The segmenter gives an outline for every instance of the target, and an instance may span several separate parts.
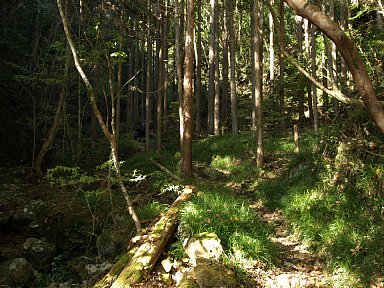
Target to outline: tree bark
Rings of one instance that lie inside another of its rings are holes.
[[[303,57],[303,51],[302,47],[303,41],[303,18],[300,16],[296,16],[297,37],[297,58],[300,59]],[[305,97],[305,93],[303,85],[300,85],[298,93],[298,107],[299,119],[300,123],[304,121],[305,117],[304,108]],[[298,79],[303,79],[302,76],[298,76],[301,77]]]
[[[196,79],[196,126],[195,130],[198,135],[200,133],[202,129],[201,125],[202,125],[201,105],[202,95],[202,39],[201,35],[202,33],[201,24],[202,20],[201,9],[201,0],[198,0],[197,7],[198,11],[197,12],[198,16],[197,31],[197,56]]]
[[[192,151],[193,129],[193,113],[192,109],[193,103],[193,83],[194,61],[194,0],[187,0],[187,19],[186,26],[185,49],[185,60],[184,64],[185,68],[184,77],[184,81],[183,85],[184,93],[183,97],[184,99],[183,105],[184,123],[183,147],[182,152],[182,165],[181,170],[183,178],[188,179],[192,178]]]
[[[145,116],[145,137],[146,151],[150,151],[150,125],[151,107],[150,102],[151,104],[152,82],[152,48],[151,25],[151,21],[150,16],[148,16],[148,20],[147,41],[147,53],[146,76],[146,85]],[[148,0],[147,5],[148,7],[148,11],[151,12],[152,10],[151,6],[151,2],[152,1]]]
[[[223,9],[223,19],[222,50],[222,88],[222,134],[224,134],[227,129],[228,115],[228,72],[229,68],[228,57],[228,41],[229,37],[228,30],[228,2],[232,0],[224,0]]]
[[[94,286],[94,288],[109,287],[113,281],[112,287],[129,287],[140,282],[144,278],[145,274],[150,272],[164,249],[176,226],[179,212],[182,204],[189,199],[193,193],[193,189],[189,187],[186,187],[183,192],[174,202],[170,208],[153,227],[150,234],[141,236],[139,242],[142,238],[144,240],[142,244],[134,246],[131,251],[123,255],[106,276]]]
[[[157,73],[158,77],[157,100],[157,106],[156,113],[157,117],[156,126],[157,149],[157,153],[161,153],[162,143],[162,139],[163,105],[164,81],[164,40],[164,21],[165,23],[164,14],[164,0],[161,0],[160,3],[159,38],[158,45],[159,43],[158,58],[159,56],[158,65],[158,69]]]
[[[215,89],[215,64],[216,60],[215,37],[215,14],[216,6],[218,5],[217,0],[210,0],[210,34],[209,57],[209,72],[208,95],[208,121],[207,126],[208,130],[208,134],[213,134],[214,130],[214,111]]]
[[[229,12],[228,19],[229,40],[230,66],[230,86],[231,110],[232,134],[237,136],[238,132],[238,120],[237,109],[236,74],[236,61],[235,48],[236,36],[234,22],[234,13],[233,0],[228,0],[228,8]]]
[[[279,106],[281,120],[280,121],[280,126],[283,132],[285,132],[286,128],[285,104],[285,85],[284,78],[285,70],[284,59],[282,54],[280,51],[279,56],[280,77],[279,94]],[[280,0],[279,8],[280,20],[281,18],[280,25],[280,29],[284,35],[285,31],[284,16],[284,2]]]
[[[182,16],[180,15],[179,10],[178,0],[176,0],[175,3],[175,50],[176,66],[177,82],[177,86],[179,105],[179,138],[181,151],[183,146],[184,123],[183,108],[183,86],[182,65],[181,54],[180,35],[184,32],[179,30],[182,28],[181,22],[183,22]],[[181,5],[180,9],[184,8]]]
[[[214,49],[215,58],[214,67],[214,135],[219,135],[220,133],[219,127],[220,123],[220,78],[219,55],[219,36],[220,32],[219,25],[219,6],[218,1],[215,6],[214,13]]]
[[[338,25],[328,17],[322,13],[317,7],[303,0],[283,0],[292,7],[295,13],[308,19],[321,30],[331,39],[333,40],[351,72],[357,89],[362,97],[363,101],[368,112],[380,131],[384,133],[384,111],[377,98],[369,76],[366,70],[362,59],[354,43]]]
[[[316,76],[317,71],[316,58],[316,28],[313,24],[311,30],[311,72],[313,77],[315,78]],[[312,104],[313,110],[313,126],[315,131],[318,131],[319,125],[318,101],[317,98],[317,89],[316,85],[312,84],[312,98],[313,106]]]
[[[259,24],[260,20],[260,5],[259,0],[254,0],[252,9],[253,27],[252,43],[253,55],[253,63],[252,68],[254,77],[253,78],[253,83],[252,87],[254,95],[254,106],[256,131],[257,144],[256,163],[259,168],[264,167],[264,139],[263,132],[264,134],[262,115],[262,96],[261,85],[262,71],[261,46],[262,40],[260,34]]]

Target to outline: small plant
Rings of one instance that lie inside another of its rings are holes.
[[[163,204],[156,201],[152,201],[143,206],[139,207],[138,212],[137,212],[140,219],[149,220],[155,219],[157,217],[162,213],[166,212],[169,208],[169,204]]]

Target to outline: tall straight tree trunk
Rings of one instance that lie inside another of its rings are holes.
[[[193,121],[192,117],[193,113],[192,109],[193,103],[193,86],[194,54],[194,0],[187,0],[187,19],[186,26],[185,49],[185,68],[183,88],[184,88],[184,102],[183,106],[184,120],[185,125],[183,141],[182,158],[182,164],[181,171],[184,178],[188,179],[192,177],[192,151],[193,129]]]
[[[197,0],[197,13],[198,17],[197,30],[197,57],[196,62],[197,60],[196,75],[196,128],[195,130],[198,135],[201,132],[202,128],[201,110],[202,92],[202,39],[201,35],[202,33],[201,24],[202,20],[201,9],[201,0]]]
[[[219,36],[220,32],[219,27],[219,6],[218,2],[215,6],[214,15],[214,27],[215,25],[214,32],[215,30],[214,39],[215,60],[214,67],[214,92],[215,90],[214,97],[214,135],[219,135],[220,133],[220,83],[219,50]]]
[[[163,105],[164,81],[164,51],[164,26],[165,22],[164,15],[164,0],[160,0],[160,12],[159,18],[160,16],[159,25],[159,42],[158,40],[159,47],[158,58],[159,56],[158,65],[158,74],[157,72],[158,77],[157,100],[157,107],[156,111],[157,119],[156,123],[157,127],[156,131],[157,141],[157,152],[160,153],[162,146],[162,139]]]
[[[227,125],[228,119],[228,71],[229,67],[228,56],[228,41],[229,37],[228,28],[228,0],[224,0],[223,9],[223,21],[222,48],[222,86],[222,133],[224,134],[227,129],[228,129]]]
[[[300,16],[296,16],[296,20],[297,38],[297,56],[300,60],[303,56],[303,51],[302,47],[303,43],[303,18]],[[302,122],[305,118],[305,111],[304,107],[305,97],[305,93],[303,85],[300,85],[298,93],[298,98],[299,106],[298,104],[299,121]],[[300,78],[298,79],[303,79],[301,75],[299,76]]]
[[[181,25],[184,21],[182,17],[183,11],[183,5],[180,6],[181,13],[179,13],[179,9],[178,0],[175,0],[175,50],[176,66],[177,82],[177,86],[179,105],[179,115],[180,123],[179,121],[180,146],[182,150],[183,144],[184,125],[183,104],[183,84],[182,65],[181,54],[180,35],[184,32],[179,30],[185,25]]]
[[[258,24],[259,23],[255,22],[258,16],[258,13],[256,9],[256,2],[252,0],[251,5],[251,55],[252,79],[251,77],[252,83],[251,82],[252,88],[252,95],[251,102],[252,100],[251,123],[251,135],[254,136],[256,135],[256,129],[257,131],[256,124],[257,126],[256,119],[256,92],[257,88],[256,83],[256,66],[257,56],[256,43],[258,40]]]
[[[365,106],[370,116],[380,131],[384,133],[384,111],[377,98],[370,78],[365,68],[364,63],[354,43],[338,25],[328,17],[322,13],[317,7],[303,0],[283,0],[294,9],[295,13],[308,19],[328,36],[336,45],[340,53],[345,60],[347,65],[351,72],[356,86],[363,100]]]
[[[316,71],[317,73],[316,64],[316,27],[312,24],[311,31],[311,69],[312,75],[315,79],[316,77]],[[314,130],[318,132],[319,124],[319,117],[318,110],[317,105],[318,107],[317,92],[317,88],[313,83],[312,85],[312,91],[313,111],[313,122]]]
[[[275,52],[274,45],[274,24],[272,16],[273,15],[269,12],[268,16],[269,22],[269,79],[273,88],[274,84],[275,83],[273,83],[275,79],[274,70],[275,55],[274,50]],[[272,6],[273,4],[273,0],[271,2]],[[273,95],[273,91],[270,92],[272,92],[271,94]]]
[[[304,19],[304,35],[305,45],[304,43],[305,49],[305,58],[308,64],[309,62],[310,64],[311,54],[311,44],[310,37],[311,23],[307,20],[309,19]],[[312,90],[310,89],[308,89],[307,94],[307,99],[309,115],[310,121],[313,121],[313,113]]]
[[[338,89],[338,75],[337,70],[338,72],[337,65],[337,49],[336,44],[332,41],[331,48],[331,64],[332,62],[330,73],[332,73],[333,74],[332,79],[333,83],[333,87]],[[335,9],[334,0],[330,0],[330,17],[332,21],[335,21]],[[336,117],[339,113],[339,102],[335,99],[333,99],[333,105],[334,113]]]
[[[92,109],[95,114],[100,126],[102,131],[106,138],[109,142],[111,146],[111,152],[114,166],[116,173],[118,185],[119,185],[127,204],[128,211],[136,227],[136,232],[141,235],[141,225],[133,206],[130,196],[123,182],[120,168],[120,164],[118,156],[118,143],[116,138],[116,134],[112,133],[108,130],[108,126],[105,122],[98,108],[97,104],[95,100],[95,96],[93,87],[90,82],[81,65],[79,59],[70,30],[69,24],[62,7],[62,3],[61,0],[57,0],[57,4],[59,11],[63,24],[64,32],[72,53],[76,69],[77,69],[86,87],[88,96]]]
[[[348,8],[347,4],[348,4],[346,0],[341,0],[340,3],[340,26],[342,30],[347,31],[348,31]],[[345,61],[344,58],[341,58],[341,65],[340,70],[341,74],[340,81],[340,89],[342,93],[346,93],[347,83],[347,66]]]
[[[163,117],[164,121],[166,121],[168,116],[168,88],[169,84],[168,79],[168,59],[169,55],[168,40],[168,27],[169,25],[167,19],[168,21],[168,0],[166,0],[165,7],[164,18],[165,18],[163,26],[164,26],[163,40],[164,50],[163,79],[163,84],[164,88],[163,93]],[[166,125],[166,123],[163,124]]]
[[[262,115],[262,93],[261,89],[262,75],[262,63],[261,54],[262,40],[260,37],[260,5],[259,0],[254,0],[252,9],[253,27],[252,39],[253,59],[252,67],[254,78],[253,76],[252,90],[254,91],[255,99],[254,106],[256,122],[257,146],[256,160],[257,166],[260,168],[264,166],[264,141],[263,132],[264,134]]]
[[[235,50],[236,36],[234,22],[234,9],[233,0],[228,0],[228,11],[229,9],[228,22],[229,39],[230,67],[230,77],[231,111],[231,115],[232,131],[233,135],[237,135],[238,133],[237,96],[236,87],[236,59]]]
[[[147,53],[146,76],[146,87],[145,110],[145,137],[146,151],[150,151],[150,128],[151,108],[151,104],[152,82],[152,48],[151,25],[151,16],[150,16],[152,9],[151,4],[151,0],[148,0],[147,4],[149,13],[148,17],[147,40]]]
[[[210,0],[210,34],[209,57],[209,73],[208,96],[208,124],[207,122],[208,130],[208,134],[213,134],[214,130],[214,112],[215,90],[215,67],[216,57],[215,52],[216,54],[215,43],[215,11],[218,4],[216,0]]]
[[[281,51],[280,51],[279,56],[280,77],[279,94],[279,101],[281,122],[280,125],[283,132],[287,131],[286,130],[286,125],[285,106],[285,96],[284,98],[285,88],[284,75],[285,69],[284,58]],[[281,21],[280,22],[280,29],[284,35],[285,31],[284,12],[284,2],[280,0],[279,11]]]

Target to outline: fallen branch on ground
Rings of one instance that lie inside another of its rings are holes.
[[[133,249],[136,250],[131,253],[132,250],[123,256],[124,258],[127,254],[131,255],[134,254],[127,262],[119,261],[114,265],[108,275],[106,276],[93,287],[95,288],[108,287],[112,284],[111,288],[124,287],[129,287],[137,283],[141,282],[145,275],[147,275],[152,269],[164,249],[176,226],[179,212],[182,204],[190,198],[194,191],[194,188],[190,187],[185,187],[182,193],[173,203],[170,208],[153,227],[150,232],[145,235],[136,236],[133,240],[138,242],[142,241],[142,244],[136,244]],[[127,263],[124,268],[120,270],[122,263]],[[116,272],[111,273],[112,269]]]

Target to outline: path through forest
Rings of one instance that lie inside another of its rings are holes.
[[[309,251],[309,247],[299,241],[292,233],[287,222],[281,212],[262,210],[261,213],[262,220],[269,226],[273,227],[273,234],[270,236],[272,241],[280,247],[278,265],[270,270],[266,270],[257,268],[249,271],[257,287],[278,287],[282,288],[295,287],[327,287],[327,278],[324,270],[322,260]]]

